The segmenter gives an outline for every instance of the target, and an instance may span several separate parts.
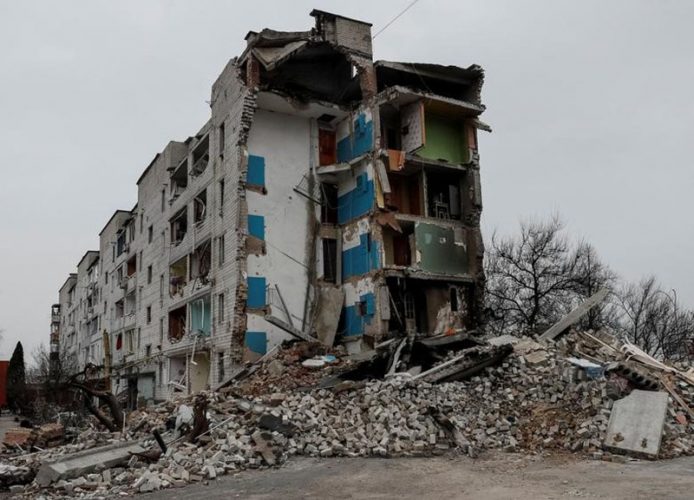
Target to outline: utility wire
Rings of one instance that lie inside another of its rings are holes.
[[[412,7],[420,0],[414,0],[409,4],[399,13],[384,26],[378,31],[374,34],[372,38],[374,39],[380,34],[384,31],[398,19]]]

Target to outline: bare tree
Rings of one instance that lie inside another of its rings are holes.
[[[617,286],[617,274],[601,260],[593,246],[589,243],[582,241],[577,245],[573,259],[576,263],[573,272],[573,290],[577,302],[587,299],[602,289],[607,289],[610,293],[609,298],[591,308],[585,317],[581,320],[580,324],[584,329],[596,330],[607,327],[615,328],[617,324],[618,314],[615,310],[616,306],[613,299],[613,295]]]
[[[65,387],[69,380],[70,376],[78,371],[78,367],[75,358],[68,355],[64,350],[57,353],[57,357],[51,357],[51,354],[45,344],[40,344],[32,351],[32,364],[27,374],[27,378],[31,383],[40,385],[48,390]]]
[[[498,238],[496,234],[492,237],[486,261],[488,307],[493,311],[493,317],[489,324],[494,330],[503,331],[537,332],[553,323],[570,309],[576,290],[576,272],[579,260],[578,255],[563,232],[564,226],[557,215],[548,220],[522,222],[519,234],[514,237]]]
[[[663,291],[654,276],[650,276],[643,279],[637,284],[628,284],[623,287],[618,295],[618,304],[622,314],[619,322],[618,329],[627,339],[655,357],[681,360],[690,358],[691,347],[694,336],[694,313],[678,306],[674,289],[672,294]]]

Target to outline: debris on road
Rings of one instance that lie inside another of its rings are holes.
[[[238,374],[219,391],[202,392],[129,413],[123,433],[85,431],[74,443],[11,458],[14,473],[0,473],[1,485],[22,484],[25,496],[129,494],[168,488],[215,478],[242,469],[278,466],[294,455],[360,457],[430,456],[455,451],[474,457],[492,448],[538,454],[559,449],[597,458],[619,460],[613,453],[627,453],[642,457],[671,457],[694,453],[690,422],[680,406],[694,403],[694,389],[686,372],[676,367],[626,355],[618,340],[605,332],[571,332],[555,342],[542,343],[530,338],[505,335],[485,341],[460,334],[425,339],[405,339],[381,344],[371,353],[353,356],[317,343],[292,342]],[[305,367],[305,360],[329,360],[320,367]],[[161,432],[163,448],[153,436],[153,431]],[[636,404],[644,398],[655,401]]]

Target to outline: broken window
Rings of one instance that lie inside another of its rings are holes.
[[[118,286],[122,287],[125,285],[124,280],[124,271],[123,266],[119,266],[116,270],[116,279]]]
[[[153,240],[153,227],[151,224],[148,229],[148,243],[150,243],[151,244]]]
[[[152,282],[153,272],[153,268],[151,264],[150,264],[147,269],[147,284],[151,284]]]
[[[151,323],[152,317],[152,307],[150,306],[149,305],[146,309],[146,323],[149,324]]]
[[[329,224],[337,224],[338,192],[337,184],[325,183],[321,183],[321,222]]]
[[[128,277],[132,276],[136,273],[137,269],[137,254],[134,254],[127,262],[127,275]]]
[[[125,300],[121,299],[115,303],[115,313],[114,315],[116,319],[122,318],[124,316],[125,310],[124,305],[124,301]]]
[[[223,215],[224,202],[225,192],[225,180],[221,179],[218,184],[219,186],[219,216]]]
[[[337,243],[336,239],[330,239],[322,238],[323,258],[322,257],[323,264],[323,280],[327,282],[336,283],[337,277]]]
[[[208,240],[197,247],[191,256],[191,271],[190,275],[192,280],[198,280],[200,284],[207,284],[211,261],[211,248],[210,241]]]
[[[125,314],[128,316],[135,314],[137,304],[135,291],[132,292],[125,296]]]
[[[426,171],[428,216],[442,219],[450,219],[459,220],[461,217],[462,208],[460,192],[461,182],[461,176],[458,174],[450,174]]]
[[[206,135],[196,146],[193,152],[193,162],[190,173],[192,177],[198,176],[204,172],[209,162],[209,135]]]
[[[223,158],[225,149],[225,122],[223,121],[220,125],[218,129],[218,152],[219,156]]]
[[[194,207],[194,223],[199,224],[203,222],[206,217],[207,211],[207,190],[203,189],[195,198],[193,203]]]
[[[135,225],[134,220],[131,219],[129,223],[128,224],[127,230],[128,234],[128,243],[132,243],[134,241],[135,237]]]
[[[225,261],[225,239],[224,235],[221,235],[218,239],[218,259],[219,265],[220,267],[224,265]]]
[[[336,136],[335,131],[321,128],[319,130],[319,165],[322,166],[335,164],[337,161]]]
[[[126,249],[126,233],[124,229],[120,229],[117,234],[116,245],[116,256],[120,256]]]
[[[188,208],[184,207],[171,219],[170,224],[171,243],[176,246],[181,243],[185,236],[188,228],[187,209]]]
[[[180,341],[183,337],[186,331],[187,321],[186,307],[185,305],[169,312],[169,340],[173,342]]]
[[[125,331],[125,338],[124,336],[125,344],[125,351],[128,353],[133,353],[135,348],[135,329],[130,329]]]
[[[145,357],[150,357],[151,355],[151,344],[147,344],[145,347]]]
[[[191,302],[189,306],[190,308],[190,328],[193,333],[201,335],[209,336],[211,331],[211,304],[210,295],[207,295]]]
[[[217,314],[218,324],[222,324],[224,322],[225,316],[225,296],[223,293],[219,293],[221,294],[218,294],[218,301]]]
[[[182,295],[184,287],[187,283],[188,273],[188,257],[186,256],[170,265],[169,271],[170,281],[170,293],[171,297],[178,295]]]
[[[171,186],[170,190],[171,202],[180,196],[184,192],[188,184],[188,159],[186,155],[171,175]],[[164,206],[162,205],[162,211]]]

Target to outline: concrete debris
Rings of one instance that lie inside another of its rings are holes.
[[[605,443],[606,448],[621,451],[638,456],[647,456],[654,457],[658,456],[668,405],[668,394],[664,392],[658,392],[635,390],[626,397],[615,402],[610,416]]]
[[[178,407],[175,424],[175,430],[179,436],[188,433],[190,429],[193,424],[193,408],[184,404]]]
[[[42,448],[47,448],[56,446],[62,443],[64,436],[64,428],[62,424],[56,423],[49,423],[36,428],[28,428],[20,427],[8,429],[5,434],[4,442],[5,446],[18,446],[24,449],[28,449],[34,446]]]
[[[128,461],[132,453],[143,453],[144,449],[136,443],[124,442],[87,450],[79,453],[70,454],[55,460],[47,460],[43,462],[36,475],[35,482],[40,486],[47,486],[60,479],[72,479],[92,472],[99,468],[110,468]]]
[[[28,467],[20,467],[7,464],[0,464],[0,488],[10,488],[30,482],[35,477],[35,472]],[[12,492],[17,493],[18,489]]]
[[[306,369],[301,361],[323,355],[326,348],[297,343],[282,348],[258,364],[251,374],[218,392],[205,392],[209,428],[194,444],[176,434],[172,423],[162,435],[168,446],[164,454],[151,434],[190,409],[197,394],[129,414],[124,435],[86,431],[75,443],[12,459],[14,469],[0,470],[0,478],[6,486],[25,485],[14,492],[29,498],[37,495],[93,497],[130,494],[183,486],[249,468],[276,467],[295,455],[318,457],[364,457],[429,456],[455,451],[473,457],[488,449],[536,453],[567,451],[605,460],[622,460],[608,451],[623,453],[639,446],[647,457],[672,457],[694,453],[690,422],[665,392],[638,391],[633,383],[614,371],[593,379],[585,369],[622,361],[617,350],[603,348],[610,340],[602,334],[599,342],[573,331],[555,343],[543,346],[529,339],[443,351],[434,345],[410,349],[395,341],[368,360],[351,361],[344,353],[335,352],[336,362],[319,369]],[[403,375],[414,368],[439,374],[462,360],[463,369],[437,380]],[[694,402],[694,388],[682,379],[669,386],[687,404]],[[400,360],[395,376],[383,379],[395,358]],[[146,450],[156,450],[158,461],[148,460]],[[113,451],[115,461],[106,460],[107,449]],[[656,398],[654,403],[643,403],[643,398]],[[464,380],[450,380],[465,372]],[[542,362],[530,362],[541,354]],[[650,368],[639,367],[645,374]]]
[[[605,299],[609,293],[609,289],[603,288],[587,299],[539,337],[541,341],[553,340],[588,313],[591,309],[597,305]]]

